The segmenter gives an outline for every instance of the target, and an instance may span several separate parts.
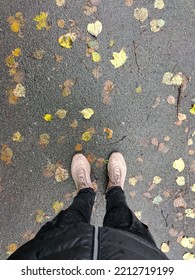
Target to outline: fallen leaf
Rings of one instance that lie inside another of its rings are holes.
[[[170,95],[169,95],[167,99],[167,103],[171,105],[174,105],[176,102],[176,100],[174,96]]]
[[[86,5],[84,8],[84,14],[88,16],[90,16],[95,13],[97,12],[97,7],[95,6],[89,7],[91,6]]]
[[[44,211],[42,210],[37,210],[35,215],[35,219],[37,223],[42,223],[45,218],[46,215]]]
[[[182,239],[180,243],[184,248],[192,249],[194,247],[195,243],[195,238],[191,237],[186,237],[182,238]]]
[[[66,4],[66,0],[55,0],[57,6],[61,7],[65,5]]]
[[[106,80],[104,84],[103,91],[103,92],[107,94],[111,92],[112,91],[114,87],[114,83],[110,80]]]
[[[177,184],[180,186],[184,186],[185,184],[185,177],[181,176],[178,176],[176,180]]]
[[[53,115],[46,113],[48,114],[45,114],[43,118],[44,118],[45,121],[50,122],[51,122],[53,117],[51,116]]]
[[[39,60],[43,59],[45,52],[44,50],[40,48],[36,48],[33,53],[33,57]]]
[[[92,59],[94,62],[98,62],[101,61],[101,55],[97,52],[92,52]]]
[[[93,114],[94,114],[94,110],[90,108],[86,108],[81,111],[80,112],[83,116],[85,119],[90,119]]]
[[[153,203],[157,205],[161,203],[163,200],[161,196],[159,195],[158,195],[153,199]]]
[[[39,138],[40,138],[39,141],[39,145],[43,147],[47,146],[49,143],[50,138],[49,134],[45,133],[43,134],[41,134]]]
[[[5,60],[6,66],[10,68],[17,68],[18,67],[18,63],[16,62],[14,57],[13,54],[9,55]]]
[[[159,106],[161,99],[160,97],[157,97],[151,107],[155,109],[155,108]]]
[[[63,60],[63,56],[56,54],[55,54],[54,58],[57,63],[61,63]]]
[[[165,5],[164,2],[164,0],[155,0],[154,4],[154,8],[159,9],[163,9]]]
[[[175,237],[178,235],[178,231],[176,229],[172,228],[169,230],[169,232],[170,236]]]
[[[25,139],[24,138],[20,133],[19,131],[18,131],[14,133],[12,137],[12,140],[16,142],[21,142]]]
[[[194,193],[195,191],[195,185],[194,183],[192,187],[191,185],[191,189]]]
[[[69,49],[72,48],[73,43],[76,39],[76,33],[66,33],[68,34],[62,35],[58,38],[58,42],[61,46],[61,47]]]
[[[136,217],[140,220],[141,220],[142,215],[142,211],[135,211],[134,213]]]
[[[191,209],[189,208],[185,210],[186,217],[193,218],[195,218],[195,209]]]
[[[21,71],[17,71],[14,75],[14,77],[13,78],[15,83],[19,84],[23,83],[25,75],[25,73]]]
[[[183,256],[183,260],[195,260],[195,258],[194,254],[193,254],[189,252],[185,253]]]
[[[78,122],[75,118],[70,125],[71,128],[77,128],[78,126]]]
[[[57,140],[57,144],[64,144],[65,142],[65,137],[66,136],[62,135],[58,137]]]
[[[96,37],[101,33],[102,29],[102,23],[99,21],[94,22],[96,23],[89,23],[87,26],[87,31],[92,35]]]
[[[54,203],[53,201],[52,207],[55,213],[58,214],[62,209],[64,205],[64,203],[59,201],[55,201]]]
[[[151,31],[156,33],[156,32],[160,31],[163,26],[165,25],[165,21],[162,19],[155,19],[151,21],[150,24]]]
[[[39,30],[43,29],[44,27],[47,30],[49,30],[50,26],[48,24],[48,13],[42,12],[38,15],[36,15],[33,19],[36,23],[37,21],[36,29]]]
[[[184,78],[184,75],[180,72],[179,72],[174,75],[174,74],[170,72],[165,72],[167,73],[164,73],[162,81],[162,83],[168,85],[181,86],[183,82]]]
[[[84,141],[90,141],[92,137],[91,133],[88,131],[87,131],[82,134],[82,138],[80,138]]]
[[[60,28],[64,28],[65,26],[65,21],[62,19],[58,19],[57,22],[57,26]]]
[[[6,251],[7,255],[11,256],[10,255],[12,254],[16,251],[18,246],[17,245],[16,243],[12,243],[8,245],[7,248],[7,253]]]
[[[21,48],[17,48],[13,50],[12,53],[14,57],[17,57],[21,55]]]
[[[15,104],[13,105],[17,104],[17,103],[19,99],[19,97],[16,97],[13,93],[13,89],[9,89],[11,88],[7,89],[8,99],[9,104]]]
[[[18,21],[16,20],[14,20],[10,26],[12,32],[18,33],[20,30],[20,25]]]
[[[91,2],[92,4],[97,6],[98,5],[100,4],[102,0],[91,0]]]
[[[35,237],[35,235],[31,230],[27,230],[22,234],[22,238],[26,241],[29,241]]]
[[[122,66],[126,62],[127,58],[127,57],[126,53],[124,49],[120,49],[122,50],[118,53],[117,52],[113,52],[113,58],[115,59],[110,60],[110,61],[115,68],[118,68]]]
[[[65,97],[70,95],[71,93],[72,88],[75,83],[73,80],[69,79],[67,80],[65,80],[63,84],[63,88],[62,95],[65,96]]]
[[[20,37],[21,35],[21,30],[20,32],[21,27],[23,27],[25,23],[25,19],[22,13],[20,12],[18,12],[14,15],[16,16],[9,16],[7,20],[10,25],[10,27],[11,31],[19,34]]]
[[[191,114],[195,115],[195,103],[190,110],[189,110]]]
[[[188,146],[194,145],[193,144],[193,139],[191,138],[189,139],[188,140]]]
[[[136,186],[134,185],[136,185],[138,181],[135,177],[131,177],[132,178],[129,178],[128,182],[130,182],[128,183],[134,187]]]
[[[43,175],[48,178],[52,177],[53,176],[54,176],[56,168],[56,165],[54,164],[48,163],[46,167],[45,167],[43,171]]]
[[[75,151],[82,151],[82,144],[77,144],[75,147]]]
[[[157,147],[158,147],[159,143],[157,138],[152,138],[151,140],[151,144]]]
[[[98,66],[92,70],[92,72],[93,76],[97,79],[99,79],[102,74],[101,68],[102,67]]]
[[[113,130],[109,129],[111,128],[106,128],[105,126],[104,131],[105,132],[107,133],[107,139],[111,139],[113,135]]]
[[[110,40],[109,42],[109,46],[112,47],[115,45],[115,41],[114,40]]]
[[[186,115],[182,113],[178,113],[178,117],[179,121],[183,121],[187,119]]]
[[[15,95],[17,97],[25,97],[25,91],[26,93],[25,87],[21,84],[17,84],[15,88],[14,90],[13,88],[13,95]]]
[[[180,197],[179,197],[175,199],[174,198],[173,205],[174,207],[179,208],[177,207],[182,208],[186,208],[187,206],[187,204],[181,195]]]
[[[157,184],[156,185],[160,183],[162,180],[162,178],[158,176],[155,176],[153,179],[153,184]]]
[[[96,162],[96,166],[100,168],[104,166],[107,162],[103,157],[101,157],[97,159]]]
[[[178,158],[180,159],[174,161],[173,164],[173,168],[179,171],[180,172],[182,172],[184,170],[185,166],[185,164],[182,158]]]
[[[66,180],[69,176],[68,171],[61,166],[58,166],[56,170],[55,171],[55,178],[57,182],[61,182]]]
[[[168,243],[162,242],[164,243],[162,243],[160,248],[162,252],[167,253],[168,253],[170,249]]]
[[[142,194],[146,197],[146,198],[151,199],[152,197],[150,193],[148,192]]]
[[[135,92],[139,94],[143,93],[142,92],[142,88],[143,87],[139,86],[135,88]]]
[[[125,0],[125,4],[128,8],[129,7],[133,5],[133,0]]]
[[[96,157],[93,153],[89,153],[87,156],[87,160],[88,160],[90,164],[92,164],[96,161]]]
[[[55,114],[58,118],[63,119],[65,118],[68,112],[69,111],[67,111],[64,109],[58,109]]]
[[[3,144],[1,150],[1,160],[6,164],[11,164],[12,159],[13,155],[13,151],[5,144]]]
[[[134,16],[135,18],[143,23],[148,17],[148,10],[145,8],[136,8],[134,11]]]
[[[164,154],[168,152],[170,148],[168,146],[163,143],[159,143],[158,147],[158,151],[164,153]]]

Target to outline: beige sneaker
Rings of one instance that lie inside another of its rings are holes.
[[[83,154],[79,153],[80,154],[75,154],[72,159],[71,166],[71,171],[72,177],[75,183],[76,187],[78,191],[85,188],[93,188],[93,186],[90,177],[90,172],[91,168],[89,163],[87,159]]]
[[[115,186],[119,186],[123,189],[125,181],[127,169],[126,163],[122,154],[118,152],[113,152],[109,158],[107,167],[109,180],[106,191],[110,190],[108,189]]]

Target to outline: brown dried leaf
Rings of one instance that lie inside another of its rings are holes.
[[[160,143],[158,147],[158,151],[163,153],[167,153],[168,152],[170,148],[166,145],[164,143]]]
[[[99,158],[98,158],[96,162],[96,166],[101,168],[102,167],[106,164],[106,160],[102,157],[101,157]]]
[[[106,80],[108,81],[105,81],[104,85],[103,92],[108,94],[109,93],[113,90],[114,86],[114,83],[110,80]]]
[[[56,54],[55,54],[54,58],[57,63],[61,63],[63,60],[63,56]]]
[[[149,199],[152,199],[152,197],[150,193],[148,192],[142,194],[144,195],[144,196]]]
[[[90,164],[92,164],[96,161],[96,157],[93,153],[89,153],[87,156],[87,160],[88,160]]]
[[[17,71],[14,75],[13,77],[14,81],[14,82],[19,84],[23,83],[24,79],[25,73],[21,71]]]
[[[56,167],[56,165],[54,164],[48,163],[48,165],[44,168],[43,173],[44,176],[48,178],[54,176],[55,171]]]
[[[11,149],[5,144],[3,144],[1,150],[1,160],[6,164],[11,164],[12,159],[13,155],[13,153]]]
[[[37,223],[42,223],[45,218],[46,215],[44,211],[42,210],[37,210],[36,212],[35,219]]]
[[[171,105],[174,105],[176,102],[176,100],[174,96],[170,95],[167,97],[167,103]]]
[[[31,230],[27,230],[22,234],[22,238],[26,241],[29,241],[35,237],[35,235]]]
[[[82,144],[77,144],[75,147],[75,151],[82,151]]]
[[[39,144],[41,147],[46,147],[49,143],[50,138],[49,134],[45,133],[40,135]]]
[[[178,231],[176,229],[172,228],[169,230],[169,232],[170,236],[175,237],[178,235]]]
[[[45,52],[44,50],[40,48],[41,49],[37,48],[36,48],[33,53],[33,57],[36,59],[40,60],[43,59]]]
[[[152,108],[155,108],[159,106],[161,99],[160,97],[157,97],[152,106]]]
[[[77,128],[78,126],[78,122],[75,118],[70,125],[71,128]]]
[[[12,243],[8,245],[7,248],[7,253],[6,251],[7,255],[9,255],[9,256],[17,250],[17,244],[16,243]]]
[[[129,7],[133,5],[133,0],[125,0],[125,4],[128,8]]]
[[[73,80],[69,79],[67,80],[65,80],[63,84],[64,87],[62,93],[63,96],[69,96],[71,93],[71,89],[75,82]]]
[[[159,143],[157,138],[152,138],[151,140],[151,144],[158,147],[158,145]]]
[[[91,6],[86,5],[84,8],[84,14],[88,16],[90,16],[95,13],[97,12],[97,7],[95,6],[89,7]]]
[[[58,19],[57,22],[57,26],[60,28],[64,28],[65,26],[65,21],[62,19]]]
[[[174,198],[173,205],[174,207],[179,208],[186,208],[187,206],[187,204],[181,195],[180,197],[179,197],[175,199]]]
[[[100,66],[98,66],[92,70],[92,72],[93,76],[97,79],[99,79],[102,74],[102,71]]]
[[[113,135],[113,130],[109,129],[111,128],[106,128],[105,126],[104,131],[105,132],[107,133],[107,139],[111,139]]]

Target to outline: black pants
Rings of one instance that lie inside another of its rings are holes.
[[[140,221],[129,208],[126,202],[125,195],[121,187],[113,187],[107,192],[106,197],[106,212],[103,223],[103,227],[109,227],[118,229],[128,231],[135,234],[140,236],[152,244],[156,246],[154,239],[149,231],[147,226]],[[79,191],[72,204],[66,210],[62,210],[50,223],[55,222],[56,225],[63,226],[63,224],[69,224],[82,222],[86,223],[90,223],[90,220],[95,197],[95,193],[92,188],[87,188]],[[44,231],[45,227],[44,225],[37,234],[38,235]]]

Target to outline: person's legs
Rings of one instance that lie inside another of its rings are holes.
[[[147,240],[154,245],[156,245],[154,240],[146,225],[142,223],[137,218],[133,212],[129,208],[126,202],[125,193],[124,195],[123,189],[125,181],[126,173],[127,169],[125,161],[121,153],[112,153],[109,159],[108,164],[108,171],[109,181],[107,186],[106,195],[106,214],[104,218],[103,224],[104,228],[106,226],[123,230],[128,231],[137,235],[138,235]]]

